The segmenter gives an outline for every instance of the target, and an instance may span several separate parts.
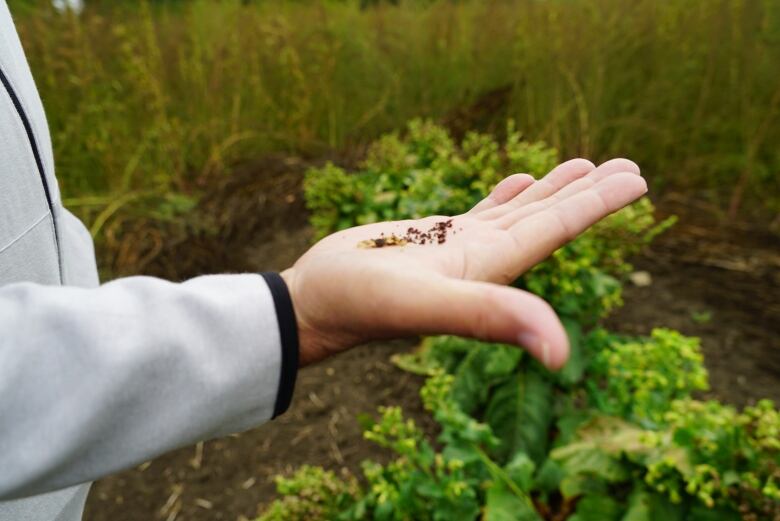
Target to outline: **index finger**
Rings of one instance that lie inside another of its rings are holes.
[[[520,274],[545,258],[558,248],[570,241],[591,226],[608,215],[631,203],[647,192],[647,184],[643,178],[635,174],[626,172],[613,175],[605,178],[588,189],[571,196],[514,224],[508,229],[518,247],[524,248],[523,265],[518,267]]]

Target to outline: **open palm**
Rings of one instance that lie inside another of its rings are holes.
[[[451,217],[433,216],[421,219],[377,223],[340,231],[321,240],[284,273],[295,308],[299,328],[301,363],[305,365],[368,340],[412,335],[446,333],[520,345],[551,368],[560,368],[569,356],[566,334],[553,310],[539,297],[518,289],[504,286],[602,218],[635,200],[648,190],[636,164],[624,159],[611,160],[597,167],[582,158],[562,163],[539,182],[522,173],[505,178],[488,197],[466,214]],[[428,240],[424,243],[363,249],[357,246],[363,241],[395,235],[404,236],[410,228],[426,231],[452,218],[444,243]]]

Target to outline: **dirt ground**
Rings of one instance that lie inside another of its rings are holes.
[[[271,477],[305,463],[357,471],[363,458],[383,459],[383,454],[363,439],[355,415],[374,411],[381,404],[399,404],[430,433],[436,428],[423,412],[417,395],[422,379],[395,369],[388,361],[390,354],[413,348],[414,340],[368,345],[300,372],[292,407],[285,415],[253,431],[176,451],[136,468],[96,482],[88,499],[86,521],[253,519],[259,507],[274,498]],[[765,396],[780,403],[780,243],[777,236],[756,227],[722,221],[684,199],[670,197],[660,202],[661,212],[681,214],[681,222],[634,261],[637,270],[649,272],[653,283],[644,287],[628,285],[625,294],[626,305],[608,320],[609,327],[627,333],[647,333],[653,326],[667,326],[701,338],[713,386],[709,395],[740,406]],[[188,257],[188,245],[180,244],[163,253],[147,272],[180,278],[211,270],[262,270],[286,268],[305,249],[310,240],[300,188],[300,173],[306,165],[296,164],[278,173],[274,187],[257,185],[242,191],[238,200],[215,197],[209,204],[238,211],[241,227],[226,227],[222,243],[196,242],[202,251],[228,250],[229,257],[201,261]]]
[[[634,262],[635,268],[651,274],[652,284],[645,287],[627,286],[624,296],[626,305],[606,321],[611,329],[633,334],[647,334],[653,327],[666,326],[701,339],[706,365],[710,373],[711,391],[704,395],[740,406],[765,397],[780,403],[780,238],[764,229],[746,224],[719,222],[678,200],[661,201],[660,207],[664,212],[677,214],[681,220]]]

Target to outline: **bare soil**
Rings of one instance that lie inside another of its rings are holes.
[[[677,214],[681,220],[634,262],[636,269],[650,272],[653,284],[645,287],[628,285],[624,295],[626,305],[606,321],[611,329],[633,334],[647,334],[654,327],[669,327],[700,338],[712,389],[703,396],[742,406],[767,397],[780,404],[780,237],[761,226],[730,222],[715,218],[693,202],[677,198],[668,198],[659,204],[663,212]]]
[[[283,417],[250,432],[175,451],[139,467],[96,482],[88,499],[86,521],[252,519],[273,497],[272,477],[305,463],[357,472],[362,459],[384,459],[386,454],[362,439],[355,415],[375,411],[380,404],[399,404],[431,434],[436,428],[423,411],[418,396],[421,379],[392,367],[388,360],[391,354],[413,348],[414,340],[367,345],[300,372],[292,408]],[[713,386],[708,395],[740,406],[765,396],[780,401],[780,240],[763,227],[728,222],[682,198],[671,197],[661,202],[662,211],[680,214],[681,222],[634,261],[637,270],[648,271],[653,281],[648,287],[628,286],[625,293],[626,305],[606,321],[611,328],[628,333],[648,333],[654,326],[667,326],[701,338]],[[311,242],[300,186],[301,173],[306,165],[267,163],[205,202],[206,211],[232,212],[215,220],[223,234],[200,234],[190,241],[179,241],[163,249],[145,272],[179,279],[205,272],[281,269],[291,264]],[[274,179],[273,185],[255,180]]]

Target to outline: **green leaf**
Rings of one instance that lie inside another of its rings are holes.
[[[536,465],[540,464],[546,456],[548,441],[548,432],[552,419],[552,383],[543,376],[534,370],[528,370],[513,375],[496,389],[488,404],[485,419],[499,439],[504,440],[497,454],[499,461],[506,461],[510,456],[519,452],[525,452]]]
[[[732,470],[727,470],[723,475],[723,484],[728,487],[740,484],[741,479],[739,475],[736,471]]]
[[[682,521],[685,517],[683,508],[679,505],[674,505],[665,497],[642,488],[638,488],[633,492],[629,498],[629,507],[621,521],[653,521],[657,520],[672,521]]]
[[[561,415],[556,422],[558,433],[556,440],[556,444],[565,445],[576,441],[578,431],[583,425],[587,421],[591,418],[591,411],[575,410]]]
[[[431,357],[426,356],[421,347],[417,351],[410,353],[398,353],[391,356],[391,362],[400,369],[417,375],[428,376],[432,375],[436,369],[440,368],[438,361]]]
[[[574,319],[562,316],[561,320],[567,333],[570,345],[570,354],[569,359],[564,367],[557,374],[557,378],[560,383],[567,386],[573,385],[581,381],[588,363],[587,357],[584,349],[583,334],[581,324]]]
[[[535,487],[540,490],[546,492],[552,492],[558,490],[562,481],[565,476],[564,470],[559,463],[550,458],[548,458],[543,464],[536,475],[535,482]]]
[[[575,514],[568,518],[568,521],[618,521],[624,509],[617,501],[608,495],[598,494],[583,496],[577,503]]]
[[[553,455],[561,464],[568,476],[585,475],[590,479],[591,475],[612,483],[622,481],[629,477],[627,465],[623,464],[620,460],[615,458],[611,455],[595,447],[581,447],[581,450],[567,452],[564,457],[555,451]]]
[[[642,442],[643,430],[618,418],[606,417],[596,417],[583,425],[577,432],[577,441],[552,450],[550,456],[562,466],[567,476],[587,475],[597,477],[611,483],[622,481],[628,478],[628,465],[622,461],[622,454],[627,453],[637,453],[650,450]]]
[[[500,344],[486,344],[485,347],[488,351],[484,373],[486,375],[496,377],[502,377],[511,374],[517,366],[520,360],[522,353],[516,346],[511,346]]]
[[[526,492],[530,492],[533,482],[533,477],[536,467],[533,461],[529,458],[527,454],[520,452],[515,455],[512,459],[505,467],[505,471],[516,485],[522,490]]]
[[[431,512],[433,521],[474,521],[479,514],[480,508],[474,496],[463,494],[454,499],[446,498],[438,501],[432,506],[423,507],[419,514],[401,518],[405,520],[418,519],[428,519],[428,516]]]
[[[442,451],[442,454],[446,460],[458,460],[467,465],[481,461],[479,453],[474,449],[473,444],[460,441],[455,442],[449,442]]]
[[[529,497],[519,497],[510,491],[508,487],[501,481],[496,481],[490,485],[487,491],[486,503],[484,513],[484,521],[542,521],[541,517],[536,511]]]
[[[427,498],[439,498],[444,495],[444,491],[439,483],[431,479],[427,479],[420,482],[415,486],[415,492],[421,496]]]
[[[454,372],[455,378],[452,391],[454,399],[465,413],[470,414],[487,401],[491,387],[495,385],[513,372],[520,359],[520,350],[515,347],[496,344],[474,342],[471,350],[465,357]]]
[[[440,368],[449,373],[454,373],[465,357],[471,353],[479,346],[492,346],[497,344],[487,344],[470,339],[443,335],[432,337],[426,337],[417,349],[409,353],[397,354],[390,358],[394,364],[403,370],[422,375],[431,375],[433,371]],[[510,356],[521,358],[522,352],[515,348],[510,348],[516,353]],[[513,362],[512,369],[508,369],[507,374],[513,369],[517,362]]]
[[[686,521],[739,521],[743,518],[736,510],[725,508],[711,509],[701,504],[695,504],[690,510],[685,517]]]
[[[639,453],[649,450],[648,446],[642,441],[646,431],[637,426],[618,418],[607,416],[597,416],[582,424],[577,431],[577,441],[556,449],[552,451],[560,458],[566,458],[568,454],[582,451],[588,449],[598,449],[607,454],[618,456],[623,453]]]
[[[373,516],[376,521],[392,521],[396,516],[394,515],[395,511],[394,504],[388,501],[378,504],[374,511],[374,516]]]
[[[560,491],[562,496],[566,499],[574,498],[578,496],[587,495],[602,495],[608,493],[608,487],[606,482],[602,479],[598,479],[589,474],[572,474],[564,478],[560,483]]]
[[[345,511],[339,514],[338,521],[346,521],[361,520],[365,518],[366,514],[367,506],[367,502],[366,497],[358,501],[351,507]]]

